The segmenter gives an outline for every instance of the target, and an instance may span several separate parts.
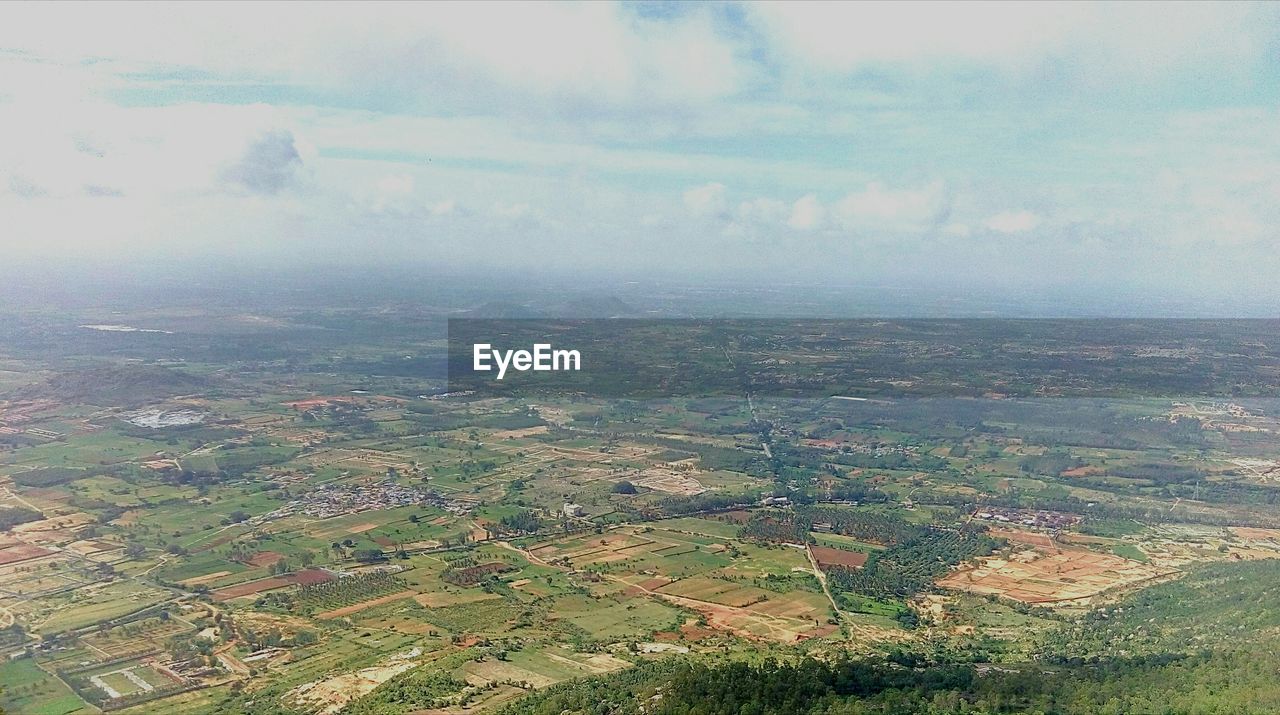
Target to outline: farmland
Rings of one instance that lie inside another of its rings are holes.
[[[1269,405],[1177,400],[902,399],[874,401],[718,396],[637,400],[552,395],[520,397],[445,395],[437,376],[409,374],[380,361],[426,348],[385,326],[339,371],[299,345],[286,371],[266,341],[235,358],[213,356],[195,339],[183,364],[90,366],[47,355],[9,358],[9,369],[32,371],[21,393],[0,396],[0,502],[7,517],[0,535],[0,652],[5,658],[0,706],[17,713],[395,712],[407,707],[454,714],[510,708],[557,684],[646,672],[669,658],[724,662],[815,656],[981,658],[1012,667],[1109,609],[1212,569],[1250,568],[1280,556],[1280,519],[1271,510],[1270,446],[1244,436],[1280,432]],[[784,344],[789,361],[826,348]],[[286,346],[322,338],[268,333]],[[87,341],[128,341],[137,335],[102,333]],[[179,330],[148,339],[183,341]]]
[[[1016,548],[1006,557],[984,559],[979,565],[958,569],[937,583],[944,588],[953,588],[981,594],[991,594],[1030,604],[1042,604],[1081,601],[1120,587],[1130,586],[1170,575],[1172,571],[1147,566],[1139,561],[1083,549],[1057,546],[1048,536],[1024,532],[997,532],[1014,543],[1029,548]]]

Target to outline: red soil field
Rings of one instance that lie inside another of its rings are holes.
[[[20,544],[0,549],[0,565],[19,562],[36,558],[54,553],[54,551],[37,546],[26,544]]]
[[[861,552],[855,552],[832,548],[817,546],[810,546],[813,555],[820,567],[837,566],[852,568],[862,568],[868,560],[868,555]]]
[[[332,575],[320,569],[308,569],[284,576],[258,580],[230,586],[213,591],[212,596],[215,601],[225,601],[262,592],[285,587],[291,585],[311,585],[327,582],[335,579]]]
[[[271,551],[265,551],[254,554],[246,563],[256,567],[264,567],[275,563],[284,558],[281,554]]]

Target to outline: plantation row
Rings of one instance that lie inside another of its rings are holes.
[[[323,583],[299,586],[294,594],[299,605],[327,608],[334,608],[360,602],[402,589],[406,586],[403,580],[386,571],[374,571],[341,578]]]
[[[953,566],[972,558],[988,554],[1001,546],[1003,542],[989,536],[977,529],[966,527],[958,530],[928,529],[922,535],[872,555],[864,567],[857,569],[838,567],[831,569],[828,578],[829,584],[838,591],[851,592],[882,599],[906,598],[928,589],[936,578],[943,575]]]

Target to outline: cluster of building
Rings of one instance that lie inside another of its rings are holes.
[[[875,457],[884,457],[892,455],[913,455],[917,452],[916,447],[898,444],[885,444],[881,443],[871,444],[852,442],[836,439],[805,439],[804,443],[809,446],[849,453],[863,454]]]
[[[264,522],[295,515],[302,515],[323,519],[366,511],[381,510],[426,503],[435,506],[431,497],[436,496],[411,486],[405,486],[389,479],[375,484],[325,484],[311,490],[302,498],[293,500],[278,509],[258,517],[254,521]]]
[[[1049,529],[1060,529],[1067,528],[1079,523],[1083,518],[1077,515],[1051,511],[1018,509],[994,507],[987,507],[978,510],[973,514],[974,518],[990,521]]]

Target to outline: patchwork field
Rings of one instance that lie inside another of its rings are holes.
[[[1020,544],[1008,557],[985,558],[978,566],[963,566],[937,582],[939,586],[981,594],[996,595],[1029,604],[1051,604],[1082,601],[1118,587],[1134,585],[1170,574],[1172,571],[1113,555],[1077,548],[1059,547],[1045,535],[1026,532],[1005,532],[1000,534]]]
[[[599,574],[605,582],[623,586],[621,597],[636,599],[655,599],[697,613],[716,629],[748,638],[791,642],[830,633],[825,623],[832,613],[830,604],[815,583],[779,592],[766,588],[774,578],[789,577],[798,571],[811,575],[811,569],[802,550],[784,547],[759,547],[724,538],[730,532],[722,522],[700,519],[677,519],[641,529],[626,528],[599,535],[573,537],[534,545],[527,550],[531,558]]]
[[[218,589],[212,592],[213,600],[218,601],[226,601],[286,587],[298,585],[310,585],[332,581],[335,577],[328,572],[318,569],[309,569],[284,576],[261,579]]]
[[[1280,527],[1263,492],[1275,448],[1258,432],[1247,459],[1231,459],[1220,433],[1167,420],[1167,405],[1120,409],[1094,404],[1064,419],[1033,399],[969,400],[951,410],[940,400],[783,400],[767,396],[613,401],[577,396],[538,401],[444,394],[418,361],[441,345],[421,338],[422,323],[455,310],[421,312],[394,331],[394,347],[379,342],[377,326],[402,308],[359,318],[310,307],[279,319],[306,329],[269,337],[259,354],[242,335],[209,356],[204,333],[93,335],[91,339],[181,341],[140,357],[123,343],[102,360],[60,353],[53,368],[32,362],[23,385],[57,378],[60,396],[27,408],[0,400],[0,410],[22,417],[0,432],[0,500],[11,523],[0,534],[0,706],[19,715],[67,715],[105,710],[133,715],[332,714],[365,697],[351,712],[480,715],[552,684],[607,674],[676,653],[695,661],[791,661],[805,653],[871,656],[892,648],[933,662],[1027,664],[1049,637],[1091,613],[1073,608],[1049,616],[1021,604],[1082,604],[1099,595],[1129,592],[1209,562],[1263,567],[1280,553]],[[140,411],[195,410],[205,418],[192,424],[129,420]],[[177,397],[150,391],[179,373]],[[787,348],[784,364],[807,364],[806,350]],[[913,349],[931,353],[926,334],[911,329]],[[1250,634],[1276,626],[1262,617]]]

